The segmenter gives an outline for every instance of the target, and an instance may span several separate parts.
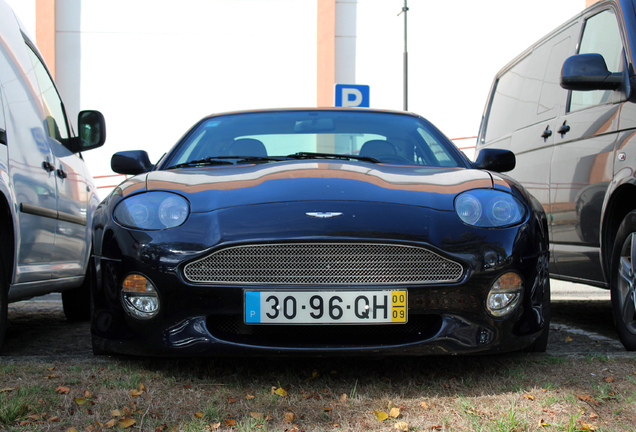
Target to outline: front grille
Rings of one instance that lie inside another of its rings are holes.
[[[184,276],[188,281],[200,283],[307,285],[364,285],[387,284],[424,284],[459,281],[463,273],[463,267],[458,263],[447,259],[424,248],[404,245],[351,243],[305,243],[301,244],[275,244],[236,246],[220,250],[184,266]]]

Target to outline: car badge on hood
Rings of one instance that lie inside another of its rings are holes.
[[[319,218],[331,218],[340,216],[344,213],[340,212],[306,212],[305,214],[310,217]]]

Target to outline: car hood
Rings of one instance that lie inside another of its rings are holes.
[[[123,196],[140,192],[157,190],[177,192],[190,200],[192,212],[204,212],[222,208],[249,205],[306,201],[339,201],[380,202],[390,204],[416,205],[442,210],[452,211],[455,196],[462,191],[479,188],[490,188],[507,185],[486,171],[460,168],[430,168],[349,162],[326,162],[287,161],[253,165],[236,165],[206,168],[153,171],[130,179],[120,186]]]

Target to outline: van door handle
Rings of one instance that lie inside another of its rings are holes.
[[[552,131],[549,128],[549,124],[543,132],[542,131],[541,137],[545,139],[546,139],[552,135]]]
[[[49,173],[55,170],[55,168],[53,164],[52,164],[48,161],[43,161],[42,164],[42,168]]]
[[[567,122],[568,121],[564,121],[562,126],[560,126],[557,130],[558,133],[562,136],[569,132],[571,128],[570,127],[570,126],[566,124]]]
[[[56,171],[57,175],[60,179],[64,179],[68,177],[67,173],[62,169],[57,169]]]

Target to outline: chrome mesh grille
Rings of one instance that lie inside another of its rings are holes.
[[[461,278],[463,269],[461,265],[423,248],[410,246],[387,244],[336,243],[306,243],[302,244],[276,244],[237,246],[220,250],[185,266],[184,275],[188,281],[202,283],[313,285],[360,285],[455,282]]]

